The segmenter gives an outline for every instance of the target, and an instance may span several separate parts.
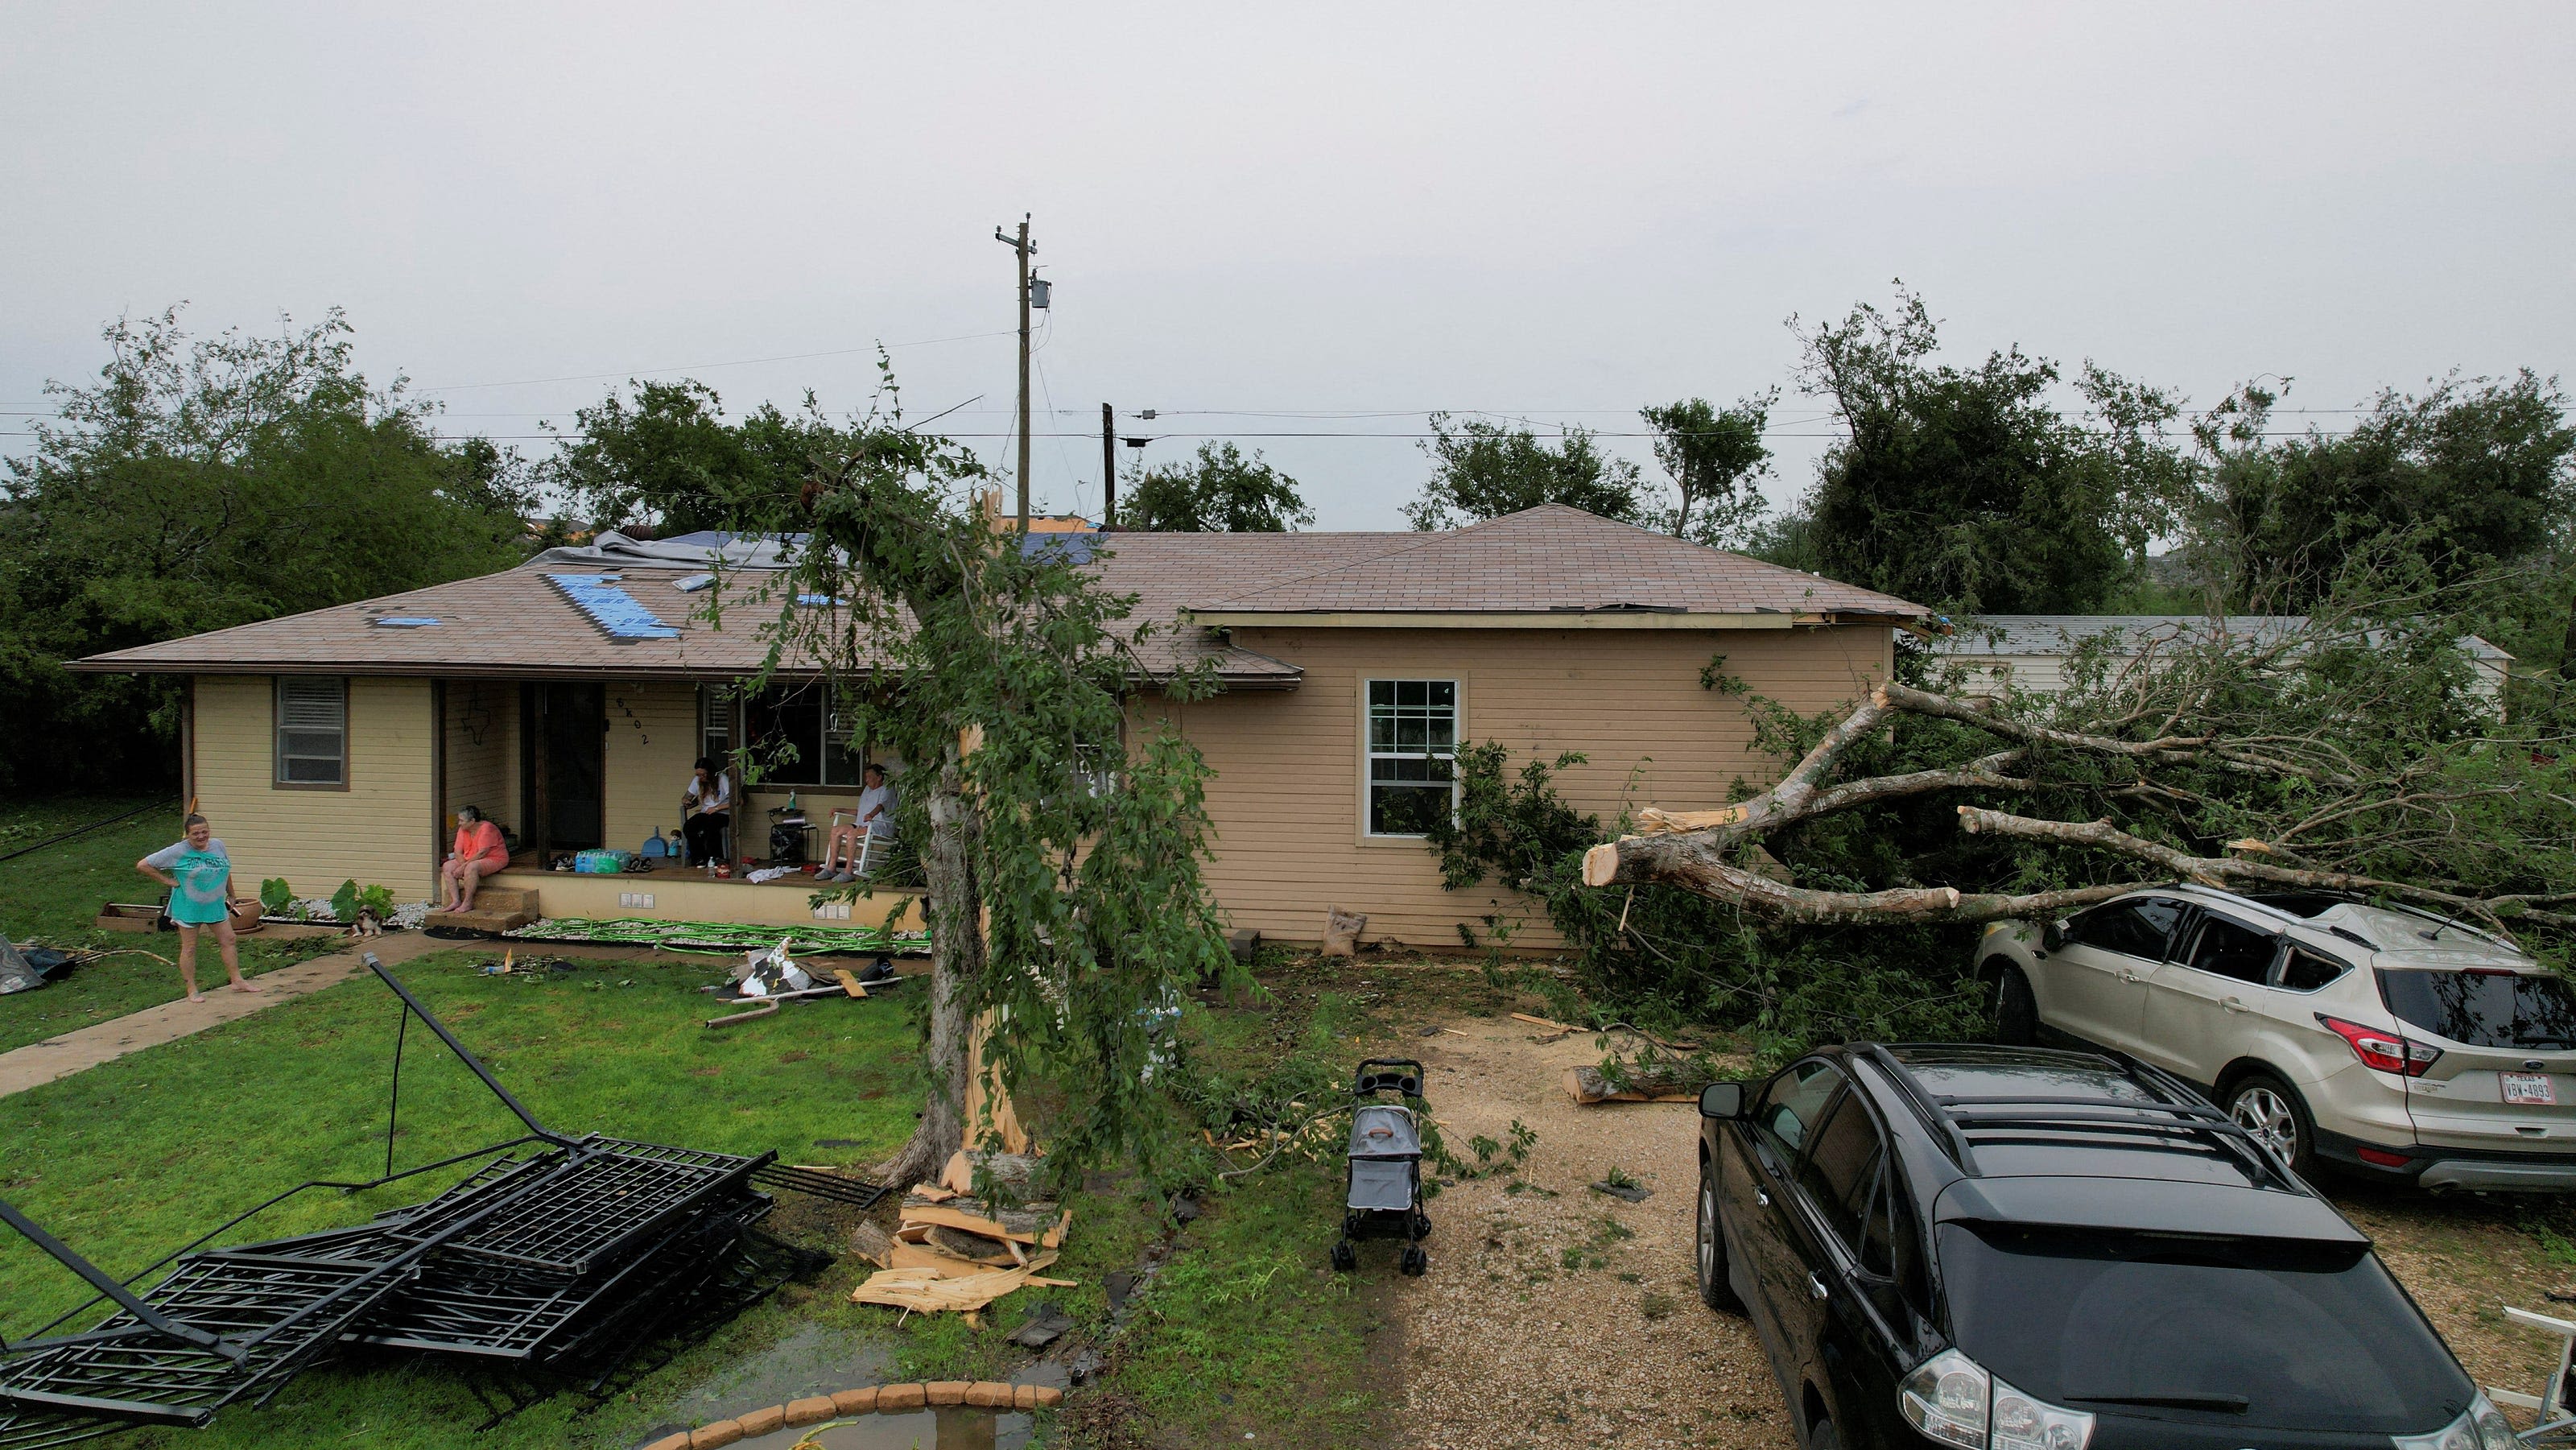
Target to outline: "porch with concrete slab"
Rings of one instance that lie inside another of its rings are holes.
[[[498,933],[541,919],[634,919],[778,926],[825,924],[917,931],[927,928],[920,888],[860,882],[864,894],[853,899],[838,896],[851,887],[820,882],[804,869],[767,882],[708,876],[703,870],[666,862],[642,871],[594,874],[542,869],[532,853],[523,853],[481,885],[473,914],[433,913],[427,924]],[[817,893],[832,893],[836,898],[814,903]]]

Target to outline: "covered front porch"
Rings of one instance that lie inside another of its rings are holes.
[[[638,919],[788,926],[819,923],[921,931],[926,925],[919,888],[861,883],[859,898],[811,902],[816,892],[851,889],[819,885],[804,872],[766,882],[710,878],[702,871],[675,864],[658,864],[648,871],[594,875],[545,869],[531,853],[521,853],[507,870],[488,879],[478,893],[478,920],[448,919],[443,923],[501,931],[539,917],[593,920]]]
[[[867,753],[836,730],[819,690],[787,690],[747,697],[734,679],[662,679],[445,679],[432,682],[439,727],[433,792],[442,860],[460,809],[469,805],[503,828],[514,850],[509,868],[483,883],[507,909],[476,917],[624,918],[768,925],[824,923],[921,929],[919,892],[880,877],[859,900],[811,901],[818,892],[843,892],[803,870],[763,883],[745,879],[751,867],[808,866],[820,857],[835,817],[854,819]],[[677,850],[683,792],[700,757],[728,760],[745,740],[759,745],[771,768],[756,787],[731,777],[734,803],[724,858],[733,875],[720,879],[655,850]],[[601,875],[553,869],[583,850],[633,852],[648,869]],[[503,930],[496,919],[456,923]]]

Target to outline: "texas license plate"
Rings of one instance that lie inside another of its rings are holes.
[[[2557,1102],[2552,1078],[2546,1073],[2500,1073],[2502,1085],[2502,1101],[2509,1105],[2555,1106]]]

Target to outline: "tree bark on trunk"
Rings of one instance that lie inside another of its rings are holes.
[[[899,1187],[936,1178],[951,1156],[962,1148],[969,1053],[964,997],[967,984],[980,980],[987,962],[981,885],[975,865],[981,814],[965,793],[959,755],[952,750],[925,805],[931,829],[923,858],[932,945],[931,1006],[926,1058],[929,1082],[921,1119],[908,1143],[874,1171],[878,1181]]]
[[[1709,832],[1628,837],[1589,848],[1582,863],[1585,885],[1670,884],[1734,905],[1768,921],[1813,925],[1878,924],[1897,922],[1968,922],[2050,915],[2135,890],[2136,882],[2026,894],[1964,893],[1948,887],[1905,888],[1863,893],[1823,891],[1789,885],[1724,859],[1732,844]]]

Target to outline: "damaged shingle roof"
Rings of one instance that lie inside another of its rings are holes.
[[[1271,580],[1230,579],[1199,592],[1190,605],[1210,614],[1360,612],[1495,613],[1655,611],[1694,614],[1850,614],[1917,620],[1927,612],[1908,601],[1613,521],[1562,505],[1546,505],[1450,531],[1358,537],[1397,541],[1394,545]]]
[[[1901,600],[1554,506],[1447,532],[1234,534],[1129,533],[1083,536],[1104,585],[1137,596],[1135,621],[1183,621],[1190,612],[1225,615],[1395,612],[1490,613],[1659,611],[1698,614],[1776,613],[1914,620],[1924,611]],[[617,574],[617,589],[671,630],[668,639],[614,636],[549,578],[574,569],[560,551],[546,559],[481,577],[90,657],[72,666],[86,671],[168,673],[311,673],[498,677],[583,675],[735,677],[758,670],[766,648],[760,629],[777,607],[757,598],[763,575],[745,570],[727,574],[719,628],[707,617],[704,564],[593,563],[581,572]],[[1158,676],[1212,658],[1222,678],[1238,687],[1294,685],[1297,667],[1232,644],[1214,629],[1185,624],[1156,631],[1139,653]],[[437,629],[377,629],[373,621],[386,617],[437,617]]]

